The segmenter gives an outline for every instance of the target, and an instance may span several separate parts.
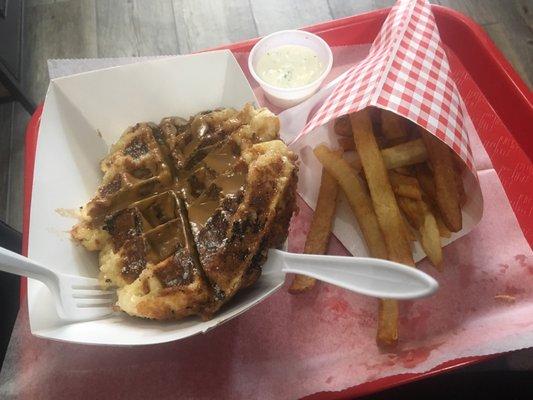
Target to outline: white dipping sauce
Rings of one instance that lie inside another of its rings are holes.
[[[318,56],[316,52],[306,47],[298,45],[284,45],[267,51],[259,60],[255,69],[260,78],[271,85],[282,88],[294,88],[304,86],[319,78],[325,68]]]

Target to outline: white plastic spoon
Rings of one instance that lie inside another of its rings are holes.
[[[386,260],[372,258],[298,254],[273,249],[269,251],[266,268],[279,269],[283,272],[301,274],[344,288],[357,293],[373,297],[403,300],[420,298],[429,296],[436,292],[439,286],[437,281],[427,274],[415,268],[394,262]]]

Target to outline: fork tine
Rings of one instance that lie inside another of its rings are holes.
[[[114,295],[116,294],[116,290],[103,290],[99,289],[83,288],[77,288],[73,287],[72,289],[72,293],[75,294],[82,296],[87,295],[87,296],[96,295]]]
[[[116,290],[107,288],[103,289],[97,279],[71,275],[60,274],[59,297],[60,295],[59,311],[62,318],[73,321],[92,320],[107,316],[113,314],[116,301]]]
[[[83,285],[78,284],[74,284],[70,287],[75,290],[96,290],[105,291],[109,289],[102,289],[102,287],[101,285],[97,283],[98,284],[90,284],[92,285],[87,284]]]
[[[108,308],[112,307],[115,303],[115,299],[89,299],[83,298],[85,299],[77,299],[76,304],[77,308],[90,308],[95,307],[104,308]]]
[[[111,293],[94,291],[89,292],[85,291],[83,292],[74,292],[72,293],[72,297],[76,299],[112,299],[116,298],[116,294],[115,293]]]

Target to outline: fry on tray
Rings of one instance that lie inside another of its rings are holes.
[[[343,115],[343,116],[337,118],[334,123],[334,131],[337,135],[347,137],[352,137],[351,128],[348,116],[347,115]]]
[[[461,212],[459,194],[457,190],[457,182],[458,178],[455,169],[452,150],[438,139],[427,133],[422,135],[422,139],[426,147],[428,155],[428,159],[432,167],[435,186],[435,200],[445,224],[453,232],[458,232],[462,227],[462,216]]]
[[[381,130],[383,134],[389,143],[390,144],[395,144],[400,142],[406,138],[408,134],[406,127],[406,122],[403,118],[396,114],[392,112],[385,110],[380,110],[381,124]]]
[[[417,200],[422,200],[422,193],[418,182],[416,178],[400,174],[393,171],[389,171],[389,179],[393,190],[396,195],[406,197]]]
[[[384,347],[391,347],[395,346],[398,340],[398,329],[399,307],[397,300],[387,299],[380,299],[378,313],[378,328],[376,340],[378,344]]]
[[[358,178],[356,173],[346,160],[337,152],[333,151],[324,145],[319,145],[314,149],[314,153],[323,166],[336,180],[346,195],[351,208],[356,217],[371,255],[377,258],[387,258],[387,252],[385,244],[370,197]]]
[[[364,237],[371,256],[379,258],[387,258],[387,251],[381,230],[369,196],[357,176],[355,171],[351,168],[347,161],[343,159],[340,154],[331,150],[326,145],[319,145],[314,149],[314,153],[327,171],[334,176],[345,193],[358,222]],[[396,300],[381,299],[379,308],[377,341],[380,345],[387,346],[392,346],[398,341],[398,305]]]
[[[304,253],[309,254],[325,254],[330,236],[332,223],[335,213],[338,190],[338,186],[337,182],[332,175],[328,173],[326,169],[323,169],[318,197],[316,207],[305,243]],[[290,294],[297,294],[305,292],[312,288],[317,281],[313,278],[302,275],[295,275],[289,290]]]
[[[371,122],[367,109],[360,112],[351,114],[350,119],[355,144],[364,170],[378,222],[384,237],[388,255],[390,260],[413,266],[414,264],[409,243],[406,236],[404,221],[401,216],[389,179],[385,163],[374,136]],[[377,342],[383,346],[391,346],[397,343],[398,337],[398,306],[397,301],[381,299],[379,308]]]
[[[425,146],[421,139],[417,139],[400,144],[384,149],[381,151],[383,159],[387,168],[392,169],[424,162],[427,158],[427,154]]]

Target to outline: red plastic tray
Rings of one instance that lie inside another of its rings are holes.
[[[533,157],[533,138],[530,134],[533,129],[533,96],[531,92],[481,28],[468,18],[450,9],[439,6],[432,6],[442,39],[449,52],[451,66],[460,91],[474,123],[505,189],[523,231],[530,244],[533,244],[533,221],[531,217],[533,200],[533,166],[528,156]],[[389,8],[368,13],[315,25],[304,29],[319,35],[332,46],[372,43],[388,13]],[[326,392],[314,394],[306,399],[340,399],[356,397],[428,377],[483,360],[489,357],[472,357],[449,361],[425,373],[396,375],[352,387],[341,392]],[[23,227],[23,252],[27,255],[27,245],[35,152],[40,117],[42,110],[41,105],[29,121],[26,134]],[[258,39],[248,41],[219,47],[229,49],[235,52],[248,52]],[[21,298],[25,297],[26,289],[24,281],[21,286]]]

